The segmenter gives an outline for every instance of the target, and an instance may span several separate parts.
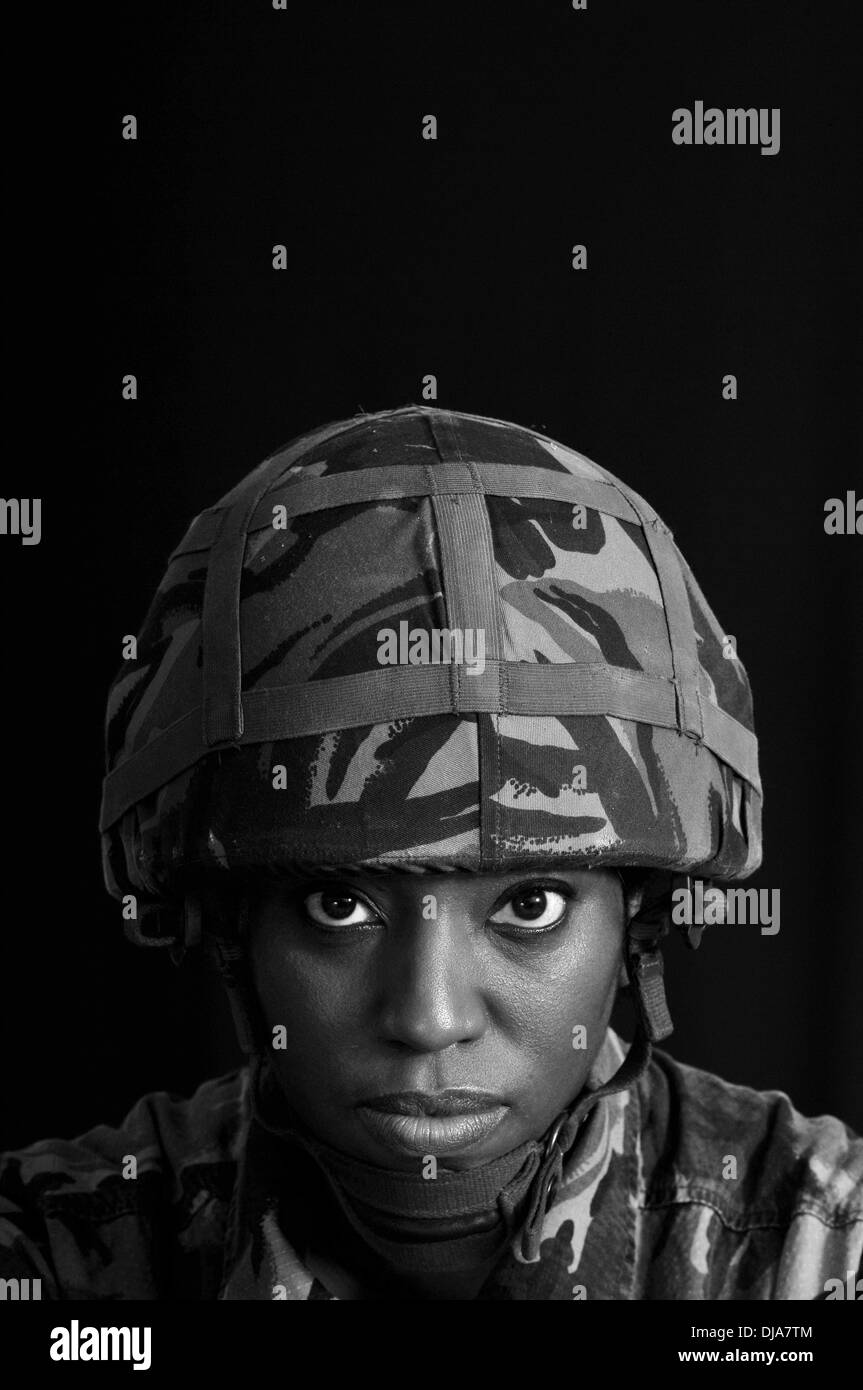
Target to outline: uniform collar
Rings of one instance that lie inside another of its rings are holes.
[[[542,1141],[532,1141],[506,1157],[500,1174],[489,1174],[493,1187],[499,1176],[511,1194],[510,1211],[520,1204],[517,1229],[511,1223],[499,1252],[500,1260],[482,1297],[532,1296],[507,1292],[531,1266],[545,1259],[563,1230],[577,1262],[594,1241],[587,1241],[589,1228],[608,1215],[609,1174],[619,1175],[621,1157],[633,1161],[638,1132],[632,1114],[637,1089],[631,1085],[646,1063],[633,1046],[628,1057],[615,1033],[609,1028],[585,1090]],[[278,1214],[291,1169],[284,1141],[257,1121],[253,1099],[258,1079],[251,1071],[244,1094],[245,1136],[231,1207],[220,1298],[230,1300],[350,1297],[351,1276],[340,1270],[325,1288],[282,1231]],[[616,1243],[630,1238],[634,1215],[624,1203],[612,1202],[614,1217],[605,1234]],[[452,1189],[455,1208],[463,1210],[464,1184]],[[475,1254],[481,1254],[490,1241],[468,1236]],[[482,1183],[474,1181],[474,1196],[481,1201],[488,1197]],[[355,1165],[354,1175],[362,1186],[364,1165]],[[472,1252],[459,1240],[460,1254]],[[603,1188],[602,1213],[596,1199]],[[444,1252],[442,1268],[450,1267]],[[622,1074],[623,1086],[614,1089]]]

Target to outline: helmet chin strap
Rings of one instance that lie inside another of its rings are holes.
[[[533,1183],[531,1198],[521,1232],[521,1254],[526,1261],[539,1259],[544,1217],[562,1180],[565,1161],[574,1145],[581,1127],[591,1111],[604,1097],[630,1088],[646,1070],[651,1057],[651,1043],[639,1018],[634,1037],[625,1059],[613,1076],[599,1088],[582,1092],[568,1109],[560,1114],[544,1137],[543,1160]]]
[[[673,1025],[667,1003],[664,984],[664,969],[660,943],[671,929],[672,890],[680,881],[689,885],[689,879],[674,874],[669,883],[661,883],[660,891],[643,898],[627,923],[624,960],[630,990],[640,1025],[647,1040],[652,1044],[662,1041],[673,1032]],[[627,886],[622,876],[618,873],[626,902]],[[699,942],[687,935],[687,944],[695,948]]]
[[[250,956],[245,940],[249,917],[249,903],[245,894],[228,894],[208,897],[204,910],[207,918],[207,929],[215,947],[221,980],[228,998],[237,1038],[242,1052],[251,1060],[268,1055],[271,1043],[254,986]]]
[[[629,924],[625,948],[625,965],[640,1025],[648,1042],[652,1044],[664,1040],[673,1032],[673,1025],[667,1003],[664,985],[664,964],[655,927],[649,923],[640,923],[636,918]]]

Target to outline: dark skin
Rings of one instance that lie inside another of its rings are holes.
[[[625,923],[638,906],[637,896],[626,901],[619,877],[610,870],[554,870],[491,874],[360,875],[299,884],[289,881],[263,885],[252,907],[250,944],[254,980],[269,1034],[279,1024],[287,1030],[287,1047],[270,1054],[281,1085],[293,1110],[314,1134],[335,1148],[375,1166],[418,1172],[419,1158],[396,1151],[369,1132],[356,1111],[360,1100],[392,1092],[476,1088],[498,1094],[507,1112],[492,1133],[441,1159],[448,1169],[465,1169],[497,1157],[544,1132],[582,1089],[603,1040],[621,976]],[[573,1046],[575,1027],[586,1029],[586,1047]]]

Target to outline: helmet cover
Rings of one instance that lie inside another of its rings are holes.
[[[555,862],[572,867],[644,866],[731,880],[750,875],[761,861],[761,795],[749,681],[663,521],[638,494],[586,457],[530,429],[502,421],[419,405],[335,422],[281,448],[193,521],[172,555],[138,637],[136,658],[125,661],[110,691],[106,722],[106,774],[100,823],[106,886],[115,897],[132,892],[153,903],[175,900],[196,873],[233,869],[285,873],[315,869],[515,871]]]

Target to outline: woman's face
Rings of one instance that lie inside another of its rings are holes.
[[[447,1168],[461,1169],[484,1163],[541,1134],[581,1090],[604,1037],[618,982],[625,926],[623,890],[612,871],[555,871],[551,873],[347,875],[337,880],[276,883],[264,886],[252,906],[250,939],[255,984],[270,1036],[278,1041],[271,1058],[290,1107],[312,1132],[331,1146],[374,1165],[414,1171],[431,1155]]]

